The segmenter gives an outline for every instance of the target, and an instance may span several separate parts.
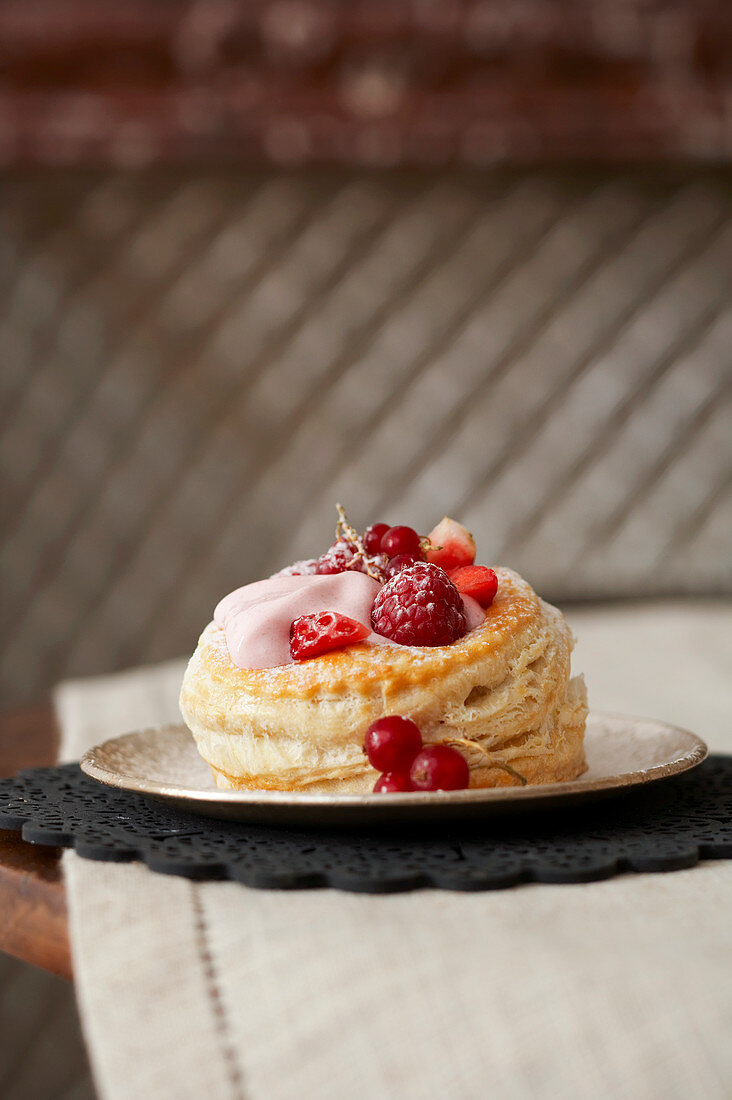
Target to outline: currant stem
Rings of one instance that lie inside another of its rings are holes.
[[[451,744],[457,744],[469,748],[478,749],[489,761],[489,767],[494,767],[505,771],[519,781],[522,786],[527,785],[528,780],[510,765],[505,762],[494,759],[488,751],[481,745],[477,742],[469,739],[461,738],[447,738],[442,743]]]
[[[338,515],[338,522],[336,528],[336,539],[346,537],[356,545],[358,549],[365,553],[361,539],[358,533],[349,522],[344,509],[340,503],[336,503],[336,507]]]
[[[351,542],[356,548],[353,561],[362,560],[368,576],[381,583],[384,579],[372,565],[363,543],[361,536],[349,522],[342,504],[337,503],[338,522],[336,528],[336,540],[344,538]],[[352,564],[349,568],[353,568]]]

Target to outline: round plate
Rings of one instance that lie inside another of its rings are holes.
[[[361,824],[372,825],[439,818],[471,816],[551,808],[586,802],[676,775],[699,765],[707,755],[707,746],[695,734],[657,721],[593,713],[588,716],[585,744],[589,770],[576,780],[561,783],[442,792],[415,792],[404,794],[329,795],[279,791],[226,791],[216,788],[207,764],[199,755],[191,734],[183,724],[151,728],[109,740],[89,750],[80,761],[83,772],[103,783],[168,801],[179,808],[212,817],[276,824],[316,825]]]

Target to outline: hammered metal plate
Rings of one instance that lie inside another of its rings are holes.
[[[383,795],[332,795],[269,791],[222,791],[216,787],[207,764],[200,758],[191,734],[183,724],[149,728],[112,739],[89,750],[81,760],[81,769],[89,776],[107,785],[162,799],[179,808],[211,817],[262,823],[326,826],[339,824],[370,825],[525,811],[584,803],[679,774],[699,765],[708,754],[707,746],[695,734],[654,720],[593,713],[588,717],[586,737],[587,771],[579,779],[563,783],[448,792],[419,792]]]

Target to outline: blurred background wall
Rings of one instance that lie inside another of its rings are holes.
[[[356,522],[405,521],[426,532],[447,511],[473,529],[486,562],[511,564],[554,600],[722,592],[730,587],[730,347],[732,343],[732,186],[726,174],[707,171],[528,170],[498,173],[205,170],[16,173],[5,182],[1,453],[8,486],[1,568],[11,581],[2,649],[2,688],[10,699],[34,699],[62,676],[111,669],[189,651],[217,599],[231,588],[327,548],[341,499]]]
[[[554,600],[725,593],[731,588],[730,365],[732,254],[732,9],[725,2],[454,2],[423,0],[349,4],[318,0],[171,0],[167,3],[9,0],[0,8],[0,160],[5,164],[0,227],[0,458],[3,470],[1,567],[7,628],[0,643],[0,694],[9,703],[39,698],[60,678],[186,653],[221,593],[328,545],[338,498],[358,524],[387,519],[429,529],[447,511],[475,530],[485,561],[511,563]]]

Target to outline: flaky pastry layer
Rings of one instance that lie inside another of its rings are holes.
[[[371,791],[376,775],[361,751],[366,729],[375,719],[390,714],[409,716],[419,725],[426,743],[455,740],[471,766],[471,787],[503,786],[520,782],[499,764],[507,764],[532,784],[573,779],[586,769],[583,742],[587,707],[583,678],[570,678],[571,633],[560,611],[538,598],[526,581],[508,569],[498,568],[499,592],[481,625],[451,646],[429,648],[363,643],[301,662],[269,669],[240,669],[230,660],[223,631],[212,622],[205,628],[185,673],[180,700],[181,711],[219,787],[349,793]]]

